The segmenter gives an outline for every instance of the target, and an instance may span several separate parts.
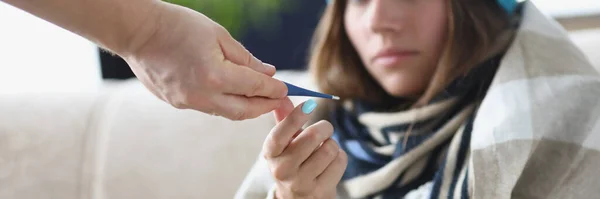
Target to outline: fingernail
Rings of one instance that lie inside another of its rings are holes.
[[[303,104],[302,109],[303,113],[308,114],[312,113],[317,106],[317,103],[312,99],[311,99],[307,101]]]
[[[264,63],[263,65],[268,69],[275,69],[275,66],[274,66],[270,64]]]

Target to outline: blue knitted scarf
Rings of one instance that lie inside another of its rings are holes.
[[[344,105],[337,106],[331,115],[331,120],[335,128],[334,138],[349,157],[349,163],[341,184],[351,198],[401,198],[405,197],[432,198],[468,198],[468,164],[470,135],[477,103],[481,100],[493,78],[502,55],[497,55],[474,68],[466,75],[457,79],[427,105],[420,108],[397,111],[361,101],[346,101]],[[398,100],[398,104],[403,104],[402,100]]]

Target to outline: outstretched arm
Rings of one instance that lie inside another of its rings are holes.
[[[278,108],[287,93],[287,88],[284,83],[271,77],[275,74],[275,68],[268,64],[264,64],[252,55],[221,26],[202,14],[187,8],[157,0],[5,0],[6,2],[82,36],[124,58],[137,77],[154,95],[177,108],[198,110],[203,112],[222,116],[234,120],[241,120],[254,118]]]

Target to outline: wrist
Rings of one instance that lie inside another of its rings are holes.
[[[118,36],[110,41],[106,43],[99,42],[105,44],[107,49],[120,56],[125,58],[126,57],[132,56],[143,46],[154,38],[161,26],[161,20],[166,2],[152,0],[150,1],[142,1],[141,5],[128,5],[131,6],[135,6],[137,9],[126,9],[129,10],[137,10],[131,13],[130,17],[126,17],[121,25],[116,27],[113,33]]]

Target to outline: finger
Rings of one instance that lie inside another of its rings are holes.
[[[293,154],[294,158],[289,161],[293,161],[295,166],[296,165],[300,166],[304,161],[308,159],[311,154],[327,139],[332,136],[333,132],[333,128],[331,123],[325,121],[321,121],[313,125],[312,125],[301,132],[289,145],[288,149],[283,152],[282,156],[286,156],[288,154]]]
[[[324,171],[322,174],[317,177],[317,186],[331,187],[335,187],[340,181],[346,169],[347,165],[348,158],[346,153],[341,149],[339,149],[339,153],[336,157]]]
[[[269,76],[273,76],[276,70],[275,67],[269,64],[265,64],[261,61],[252,55],[242,44],[234,39],[225,28],[219,27],[217,32],[218,36],[218,42],[225,58],[235,64],[248,67],[256,71],[264,74]]]
[[[299,170],[300,175],[305,176],[311,179],[316,179],[327,167],[338,155],[340,149],[336,142],[332,139],[327,139],[314,153],[310,155],[310,156],[305,162],[300,165],[300,172]]]
[[[275,108],[274,115],[277,123],[281,122],[285,117],[286,117],[294,110],[294,106],[290,99],[287,96],[283,101],[280,107],[276,109]]]
[[[269,134],[264,145],[263,151],[266,158],[271,158],[279,156],[290,143],[293,137],[302,127],[309,119],[310,115],[317,106],[316,102],[313,100],[308,100],[297,107],[284,119],[279,123],[275,126]]]
[[[271,99],[259,97],[248,97],[233,95],[225,95],[220,98],[215,98],[216,102],[216,107],[215,112],[224,117],[233,120],[237,121],[256,118],[260,116],[276,109],[282,105],[283,101],[278,99]]]
[[[224,92],[228,94],[240,95],[250,97],[263,97],[275,99],[281,99],[287,96],[287,86],[281,81],[257,72],[245,67],[242,67],[226,61],[225,67],[223,68],[224,72],[223,79],[224,84],[222,84]]]

